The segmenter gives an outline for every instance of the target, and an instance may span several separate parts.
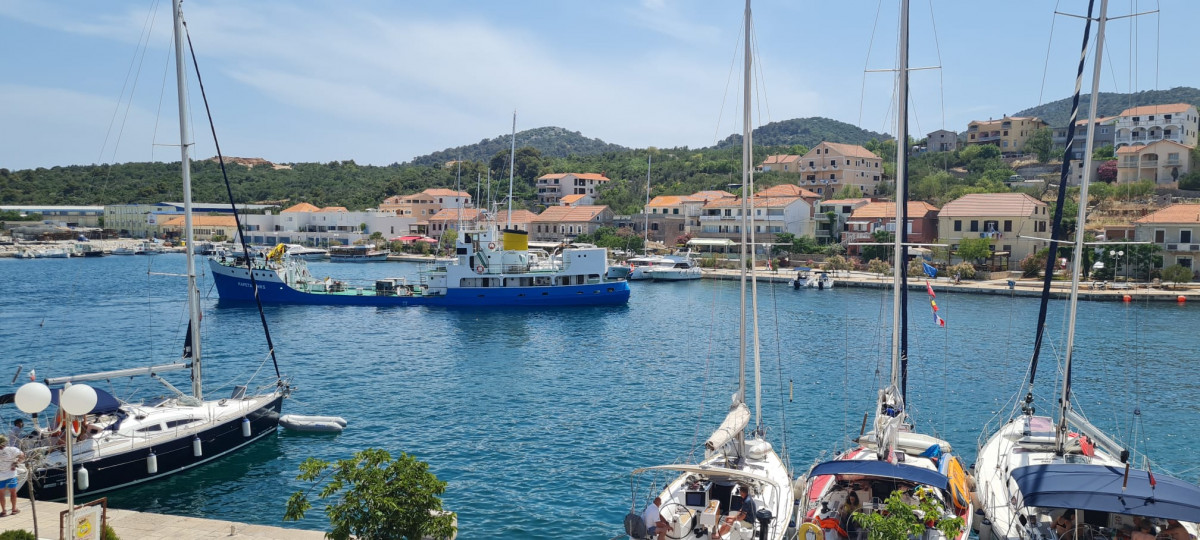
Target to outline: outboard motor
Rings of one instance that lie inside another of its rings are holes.
[[[773,513],[768,509],[764,508],[758,510],[755,516],[757,520],[759,529],[759,540],[765,540],[767,539],[771,521],[773,520]]]

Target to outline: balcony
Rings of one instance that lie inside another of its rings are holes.
[[[734,216],[725,216],[707,215],[698,216],[701,222],[726,221],[740,221],[740,217]]]
[[[1200,244],[1176,243],[1165,244],[1165,251],[1178,252],[1195,252],[1200,251]]]
[[[1158,168],[1159,164],[1159,160],[1142,160],[1140,163],[1140,168]]]

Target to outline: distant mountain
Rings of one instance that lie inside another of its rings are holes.
[[[812,117],[773,122],[753,130],[753,141],[756,146],[782,146],[803,145],[810,148],[824,141],[861,145],[873,139],[881,141],[891,139],[891,135],[869,131],[850,124],[822,117]],[[741,145],[742,135],[733,134],[714,145],[718,149]]]
[[[595,139],[585,137],[579,132],[557,127],[543,127],[517,132],[516,137],[518,147],[534,147],[545,157],[560,157],[594,155],[612,152],[629,150],[629,148]],[[415,165],[438,166],[454,160],[487,161],[499,152],[508,152],[511,146],[512,135],[508,134],[489,139],[485,139],[474,144],[451,148],[415,158],[409,163]]]
[[[1130,94],[1116,93],[1100,93],[1097,111],[1098,116],[1116,116],[1129,107],[1158,104],[1187,103],[1200,107],[1200,89],[1189,87],[1178,87],[1168,90],[1149,90]],[[1068,97],[1054,102],[1016,112],[1010,116],[1036,116],[1047,122],[1053,127],[1066,126],[1069,117],[1072,98]],[[1090,96],[1085,93],[1080,98],[1080,109],[1079,118],[1085,118]]]

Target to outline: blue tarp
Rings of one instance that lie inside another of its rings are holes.
[[[120,403],[116,398],[106,391],[100,388],[93,386],[97,396],[97,402],[89,414],[106,414],[118,410]],[[61,388],[51,388],[51,403],[57,406],[59,402],[59,395],[61,392]]]
[[[949,484],[946,476],[934,471],[914,466],[899,464],[892,464],[884,461],[836,460],[818,464],[810,471],[809,478],[825,475],[854,475],[871,476],[909,481],[945,490]]]
[[[1151,475],[1146,471],[1131,469],[1126,485],[1124,467],[1080,464],[1051,464],[1020,467],[1012,471],[1012,476],[1023,496],[1025,505],[1046,508],[1066,508],[1135,515],[1200,523],[1200,487],[1165,475],[1152,475],[1157,484],[1152,488],[1150,481]]]

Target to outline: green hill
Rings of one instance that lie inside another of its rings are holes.
[[[543,127],[518,132],[516,138],[519,147],[534,147],[545,157],[565,157],[575,155],[592,155],[629,150],[629,148],[595,139],[585,137],[579,132],[557,127]],[[430,166],[440,166],[448,162],[457,160],[476,161],[488,161],[498,153],[511,151],[512,137],[509,133],[490,139],[484,139],[478,143],[451,148],[415,158],[408,164]]]
[[[1177,87],[1167,90],[1150,90],[1130,94],[1116,93],[1100,93],[1097,111],[1098,116],[1116,116],[1129,107],[1157,104],[1188,103],[1200,107],[1200,89],[1189,87]],[[1066,126],[1070,114],[1071,98],[1071,97],[1016,112],[1011,116],[1036,116],[1055,127]],[[1089,95],[1085,94],[1080,97],[1080,109],[1079,118],[1085,118],[1090,99]]]
[[[753,141],[756,146],[784,146],[803,145],[810,148],[824,141],[862,145],[873,139],[881,141],[893,138],[889,135],[866,130],[850,124],[822,117],[812,117],[773,122],[753,130]],[[716,148],[726,148],[741,145],[742,136],[738,133],[727,137],[715,145]]]

